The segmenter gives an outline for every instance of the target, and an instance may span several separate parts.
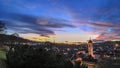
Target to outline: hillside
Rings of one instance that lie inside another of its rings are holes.
[[[30,43],[28,42],[33,43],[38,43],[35,41],[33,41],[19,37],[11,35],[0,34],[0,44],[7,44],[16,43],[14,44],[23,43]]]

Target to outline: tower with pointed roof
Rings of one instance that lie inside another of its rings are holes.
[[[93,43],[90,37],[90,40],[88,42],[88,54],[92,56],[93,57],[94,57],[93,50]]]

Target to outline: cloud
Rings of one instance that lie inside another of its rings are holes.
[[[89,23],[90,25],[88,26],[91,26],[92,30],[90,31],[96,34],[100,34],[99,35],[96,39],[104,40],[102,39],[107,40],[120,40],[120,32],[119,31],[120,29],[118,24],[114,24],[110,23],[98,22],[100,23]]]
[[[69,9],[68,11],[71,16],[72,19],[70,20],[77,25],[80,30],[81,31],[86,32],[90,34],[90,33],[100,35],[95,39],[100,39],[104,40],[102,39],[109,40],[120,40],[120,26],[119,28],[120,22],[120,10],[118,6],[120,6],[120,4],[118,2],[110,0],[110,2],[106,1],[105,5],[98,5],[97,8],[90,8],[89,10],[83,9],[75,11],[73,9]]]
[[[89,25],[93,26],[91,27],[100,28],[112,28],[116,26],[110,23],[101,22],[97,22],[95,23],[90,23]]]
[[[71,24],[69,24],[70,21],[64,19],[60,19],[49,17],[41,17],[29,15],[20,14],[16,13],[12,13],[6,18],[8,19],[2,19],[4,23],[5,22],[7,24],[8,28],[15,31],[19,33],[33,33],[38,34],[42,36],[48,37],[50,35],[55,35],[55,30],[58,29],[60,30],[62,28],[75,28],[75,26]]]
[[[120,26],[120,24],[118,20],[117,21],[115,20],[119,18],[115,16],[114,19],[111,15],[110,17],[109,14],[108,13],[109,19],[111,17],[112,18],[108,20],[107,18],[106,21],[104,17],[103,16],[104,21],[102,21],[98,19],[98,20],[86,18],[81,18],[77,16],[74,15],[72,21],[73,22],[78,25],[78,29],[79,27],[81,31],[82,30],[84,32],[86,32],[93,35],[94,34],[98,34],[98,37],[95,38],[98,40],[120,40],[120,31],[119,33],[120,29],[119,24]]]
[[[77,25],[77,29],[78,27],[80,31],[86,32],[90,34],[95,34],[100,35],[95,39],[119,39],[120,37],[120,27],[119,29],[120,21],[120,7],[119,9],[120,4],[120,0],[101,0],[97,1],[97,0],[88,1],[88,0],[77,1],[71,0],[68,4],[68,1],[54,1],[56,0],[49,1],[41,0],[33,1],[25,0],[27,1],[22,0],[18,1],[16,0],[12,1],[8,1],[0,0],[0,10],[1,8],[0,15],[0,20],[4,21],[9,29],[16,31],[19,33],[34,33],[42,35],[40,36],[44,36],[48,37],[50,35],[55,35],[55,32],[56,30],[63,31],[60,29],[65,28],[76,28]]]
[[[100,40],[105,40],[109,41],[114,40],[120,40],[120,35],[107,33],[103,33],[105,34],[101,34],[95,39]]]

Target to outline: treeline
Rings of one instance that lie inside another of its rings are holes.
[[[9,35],[4,34],[0,34],[0,44],[1,44],[5,45],[4,44],[8,45],[17,44],[30,43],[35,43],[35,41],[27,40],[29,39],[24,39],[15,34]]]
[[[7,56],[7,61],[6,61],[8,65],[9,68],[87,68],[87,66],[85,65],[81,65],[81,61],[75,61],[74,63],[70,60],[69,59],[65,59],[63,55],[58,53],[56,53],[52,50],[47,51],[43,46],[31,46],[25,45],[27,46],[15,46],[9,50],[6,56]]]

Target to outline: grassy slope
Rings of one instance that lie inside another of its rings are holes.
[[[0,68],[6,68],[6,62],[5,64],[6,56],[6,52],[2,50],[1,46],[0,49]]]
[[[2,59],[6,60],[6,52],[2,51],[0,51],[0,59]]]

